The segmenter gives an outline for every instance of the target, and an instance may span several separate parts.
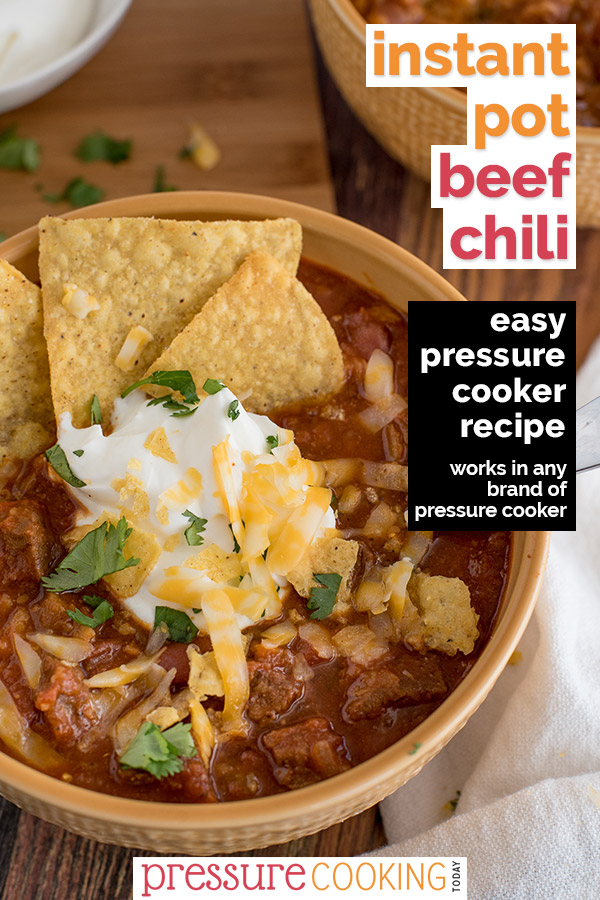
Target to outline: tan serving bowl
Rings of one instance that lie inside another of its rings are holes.
[[[309,0],[317,38],[329,70],[347,102],[369,131],[390,155],[425,179],[430,180],[431,144],[465,144],[467,139],[467,101],[465,92],[449,87],[429,88],[367,88],[365,84],[365,22],[350,0]],[[577,131],[577,226],[582,227],[600,227],[600,128],[578,126]]]
[[[175,804],[137,801],[96,793],[61,782],[0,753],[0,794],[39,817],[96,840],[165,852],[212,855],[266,846],[298,838],[343,820],[375,804],[415,775],[461,728],[484,700],[505,666],[529,620],[539,590],[550,536],[545,532],[520,532],[515,534],[511,573],[494,633],[472,671],[443,704],[413,732],[377,756],[340,775],[310,787],[265,798],[221,804]],[[148,195],[107,202],[73,213],[69,216],[155,216],[180,219],[256,219],[291,215],[303,225],[305,255],[316,262],[325,264],[384,294],[391,304],[406,311],[409,300],[464,300],[459,293],[429,267],[393,243],[357,225],[333,215],[293,203],[253,195],[200,192],[183,192]],[[31,277],[36,279],[38,234],[35,226],[2,243],[1,255]]]

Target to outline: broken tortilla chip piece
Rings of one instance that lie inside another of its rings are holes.
[[[239,579],[242,573],[241,563],[238,555],[234,553],[228,553],[216,544],[212,543],[186,560],[185,566],[204,572],[210,579],[218,583],[226,582],[232,579]]]
[[[414,630],[414,637],[417,642],[421,636],[425,647],[441,651],[452,656],[458,651],[467,654],[472,652],[479,633],[477,626],[479,616],[472,607],[469,588],[461,579],[437,575],[431,576],[425,573],[415,573],[407,584],[410,598],[422,620],[422,628]]]
[[[48,447],[54,441],[55,427],[49,384],[48,360],[42,325],[42,306],[40,289],[4,260],[0,260],[0,332],[2,339],[0,354],[0,461],[7,456],[29,457]]]
[[[138,564],[106,576],[102,578],[119,598],[125,598],[132,597],[137,593],[147,576],[156,564],[161,554],[161,547],[156,536],[133,525],[131,534],[124,544],[123,553],[126,560],[133,557],[141,560]],[[85,535],[105,522],[117,526],[118,518],[109,513],[103,513],[94,523],[75,527],[65,537],[65,541],[68,547],[72,549]]]
[[[230,278],[250,252],[260,249],[270,252],[291,275],[297,271],[301,248],[301,225],[290,219],[241,222],[231,221],[205,222],[163,220],[146,218],[66,219],[47,217],[40,222],[40,268],[44,305],[44,329],[48,345],[53,403],[57,418],[70,411],[76,428],[89,426],[89,398],[96,393],[108,424],[114,400],[140,375],[202,308],[219,287]],[[128,373],[115,364],[129,334],[138,326],[145,329],[153,338],[140,348]],[[80,319],[63,305],[66,286],[94,297],[99,306]]]
[[[243,405],[249,412],[262,413],[295,401],[333,393],[341,387],[344,375],[341,351],[334,331],[318,304],[302,284],[274,256],[258,251],[251,254],[229,281],[224,284],[148,370],[148,374],[158,370],[187,369],[191,372],[199,389],[208,377],[221,380],[238,396],[247,396]],[[149,387],[149,393],[157,394],[157,390]]]
[[[299,564],[287,574],[287,578],[299,594],[308,599],[312,589],[319,586],[314,578],[314,574],[325,574],[336,573],[340,575],[342,579],[338,590],[332,617],[344,616],[351,608],[350,599],[352,577],[357,560],[359,547],[356,541],[346,540],[336,536],[325,536],[316,540],[305,554]]]

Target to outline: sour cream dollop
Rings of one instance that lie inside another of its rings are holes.
[[[60,57],[78,43],[88,31],[95,0],[0,0],[0,86],[6,86],[42,68]]]
[[[201,630],[206,630],[205,613],[192,611],[202,607],[202,593],[219,587],[228,591],[240,628],[277,614],[277,589],[286,586],[286,575],[313,541],[335,526],[335,515],[329,506],[330,492],[321,486],[322,474],[319,465],[303,459],[293,440],[293,433],[280,428],[267,417],[248,413],[227,387],[203,399],[191,416],[177,417],[161,405],[148,405],[148,398],[139,390],[115,403],[112,432],[105,436],[100,425],[74,429],[69,413],[62,416],[59,425],[59,442],[75,475],[87,485],[73,492],[86,509],[77,522],[80,526],[124,515],[135,530],[154,537],[160,553],[135,595],[124,598],[123,602],[144,624],[153,625],[157,604],[183,609]],[[191,521],[189,514],[205,519],[201,546],[190,545],[184,534]],[[236,531],[241,546],[236,552],[233,535]]]

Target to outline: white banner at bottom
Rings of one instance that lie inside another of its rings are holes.
[[[200,896],[255,897],[264,891],[275,892],[278,900],[293,898],[307,900],[357,897],[416,898],[427,900],[435,898],[467,898],[467,857],[378,858],[374,857],[341,858],[333,857],[133,857],[133,900],[186,900]]]

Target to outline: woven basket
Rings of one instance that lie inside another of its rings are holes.
[[[430,149],[432,144],[465,144],[467,131],[467,103],[465,93],[453,88],[378,88],[365,86],[365,23],[350,0],[309,0],[316,35],[328,68],[345,99],[368,130],[390,155],[426,180],[430,180]],[[577,127],[577,223],[579,227],[600,227],[600,128]]]

